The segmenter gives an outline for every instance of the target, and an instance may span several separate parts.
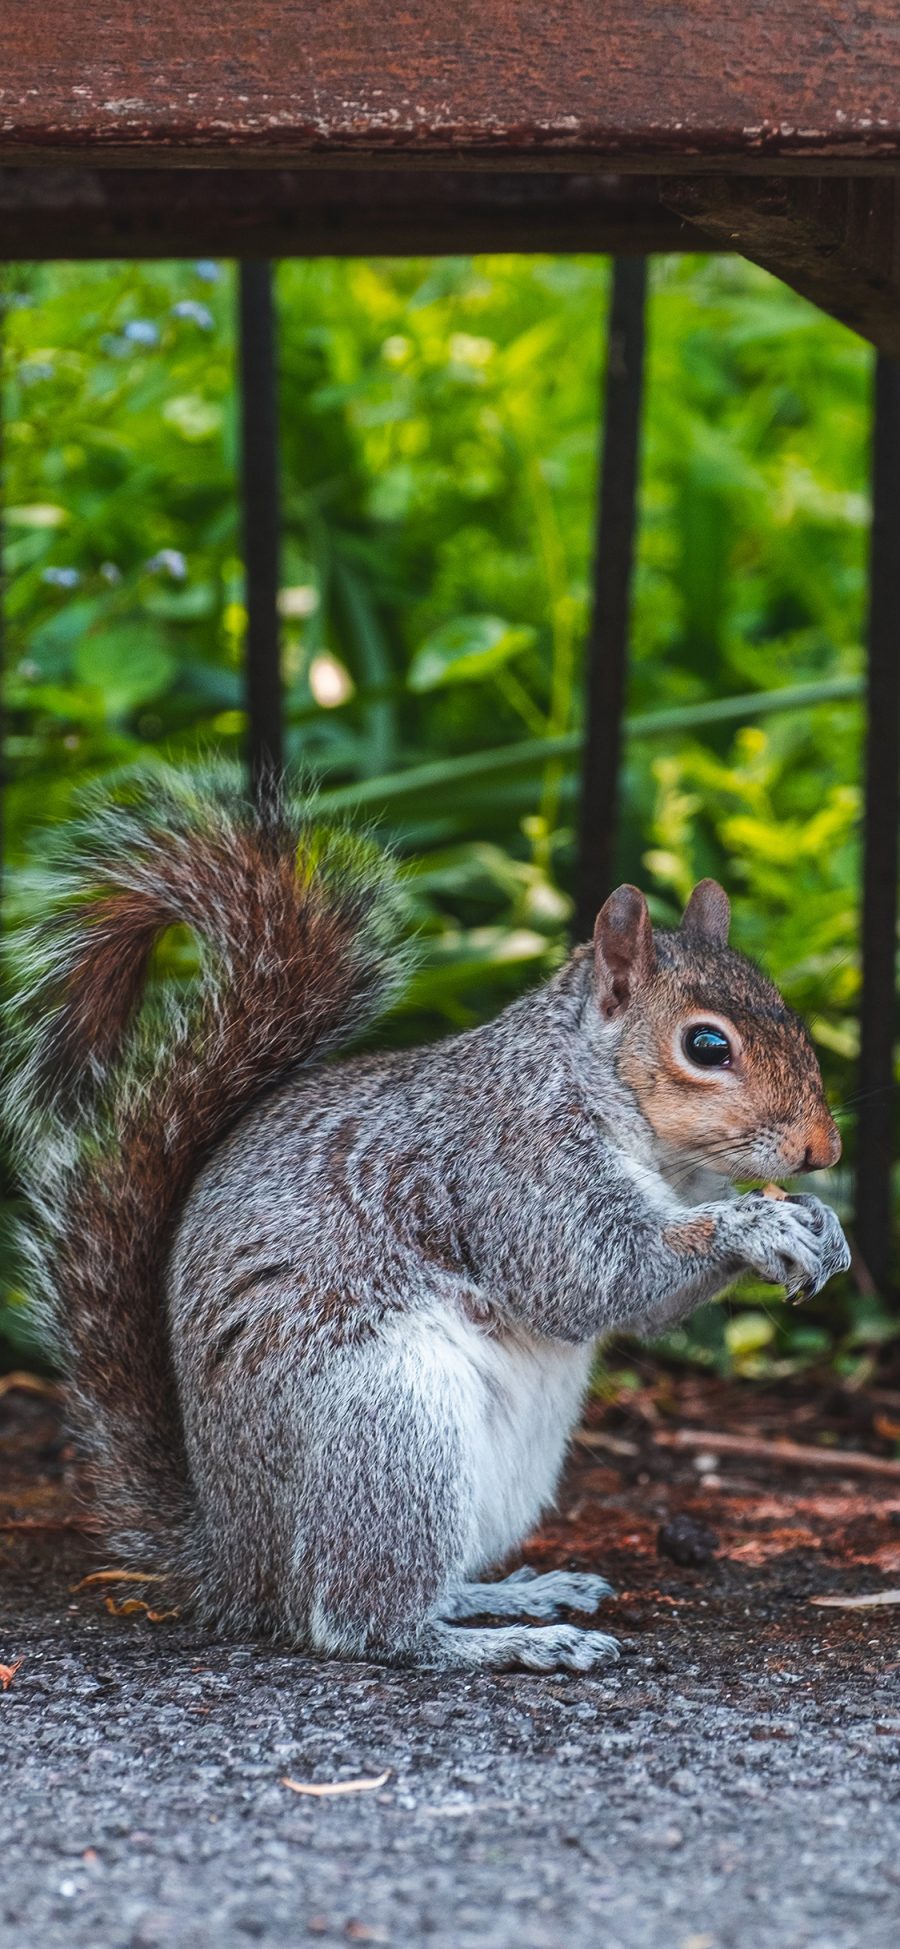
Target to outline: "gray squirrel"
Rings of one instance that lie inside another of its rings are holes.
[[[767,977],[727,945],[728,897],[711,879],[696,886],[677,931],[654,930],[643,893],[622,885],[603,904],[593,936],[554,976],[482,1027],[418,1048],[326,1061],[375,1021],[403,980],[396,873],[369,840],[331,830],[273,781],[251,806],[230,777],[150,773],[96,799],[63,838],[53,868],[57,901],[32,940],[30,986],[16,1004],[6,1094],[34,1215],[27,1230],[33,1277],[68,1376],[75,1423],[88,1449],[108,1546],[132,1566],[167,1573],[175,1599],[226,1633],[260,1633],[320,1655],[448,1667],[595,1670],[618,1655],[614,1638],[565,1620],[566,1611],[594,1614],[611,1589],[599,1575],[529,1572],[482,1581],[509,1560],[552,1500],[600,1335],[658,1332],[722,1290],[744,1269],[793,1291],[815,1292],[850,1260],[838,1220],[818,1199],[736,1195],[728,1181],[789,1176],[833,1164],[841,1149],[807,1033]],[[157,1000],[146,982],[157,937],[179,923],[197,934],[205,957],[196,989]]]

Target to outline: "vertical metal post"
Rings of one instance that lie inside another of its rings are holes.
[[[896,965],[898,907],[898,825],[900,821],[900,363],[881,356],[875,370],[872,484],[872,520],[868,646],[868,696],[865,765],[862,921],[862,981],[857,1142],[856,1233],[860,1253],[875,1284],[885,1292],[891,1279],[891,1173],[896,1102],[892,1080],[897,1010]]]
[[[5,454],[4,446],[7,339],[6,320],[11,266],[3,263],[0,267],[0,903],[2,903],[5,878],[6,796],[6,721],[4,688],[5,666],[5,531],[4,522],[6,502]]]
[[[247,613],[245,681],[248,722],[248,765],[254,790],[266,772],[283,764],[283,718],[278,611],[280,520],[276,327],[272,264],[254,261],[239,265],[239,351],[241,450],[241,481]]]
[[[5,588],[4,519],[6,503],[5,453],[4,448],[6,361],[7,344],[6,319],[9,267],[3,264],[0,268],[0,947],[6,948],[2,938],[2,903],[5,884],[6,792],[6,724],[4,686],[5,668]],[[12,1191],[11,1171],[5,1140],[0,1155],[0,1203],[5,1204]],[[4,950],[0,967],[0,993],[6,996],[6,959]],[[0,1046],[0,1057],[6,1053]],[[4,1276],[0,1285],[7,1284]]]
[[[586,717],[574,925],[578,940],[590,935],[597,910],[610,888],[613,871],[619,768],[627,670],[631,587],[635,534],[645,342],[646,260],[625,257],[615,260],[607,343],[602,456],[595,543],[593,612],[588,644]]]

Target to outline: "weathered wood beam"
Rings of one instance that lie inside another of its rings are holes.
[[[660,190],[667,205],[702,229],[719,249],[731,249],[771,271],[805,297],[874,344],[883,353],[900,358],[900,180],[896,178],[742,179],[709,176],[667,181]]]
[[[892,168],[900,158],[900,17],[895,0],[828,8],[819,0],[561,0],[406,0],[255,0],[156,1],[132,6],[70,0],[4,0],[0,20],[0,158],[12,162],[104,160],[150,166],[186,161],[234,166],[253,158],[272,164],[345,157],[418,167],[424,159],[466,158],[484,167],[565,165],[677,171],[699,168]]]
[[[701,235],[660,202],[656,180],[598,174],[575,176],[559,171],[504,173],[339,169],[77,169],[0,167],[0,259],[141,258],[211,255],[250,257],[450,254],[483,251],[567,251],[648,253],[708,248]]]

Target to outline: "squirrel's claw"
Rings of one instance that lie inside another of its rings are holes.
[[[757,1193],[749,1193],[743,1208],[753,1215],[754,1239],[748,1242],[748,1264],[774,1284],[783,1284],[787,1303],[797,1306],[816,1296],[834,1275],[848,1270],[851,1256],[836,1213],[810,1194],[793,1194],[777,1201]]]

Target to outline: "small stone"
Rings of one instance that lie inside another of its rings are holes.
[[[657,1554],[668,1558],[683,1567],[695,1567],[705,1565],[713,1561],[718,1547],[718,1537],[706,1524],[686,1514],[680,1514],[661,1526],[657,1535]]]

